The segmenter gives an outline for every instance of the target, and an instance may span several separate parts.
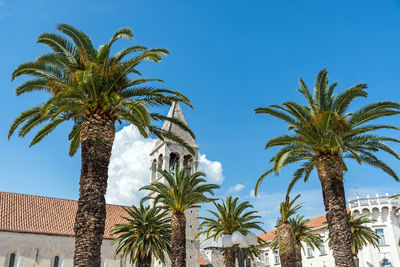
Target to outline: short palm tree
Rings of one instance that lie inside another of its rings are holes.
[[[309,219],[305,219],[303,215],[296,215],[296,217],[287,219],[289,223],[293,230],[294,236],[296,243],[296,256],[297,262],[302,262],[302,258],[301,251],[303,249],[302,242],[313,249],[320,247],[323,242],[321,235],[311,232],[311,228],[308,227],[307,224],[309,221]],[[276,235],[271,242],[270,247],[274,250],[278,248],[278,238]]]
[[[379,238],[375,232],[371,227],[366,225],[375,221],[368,218],[369,215],[364,215],[358,216],[354,213],[348,212],[347,216],[351,230],[352,238],[351,246],[355,264],[358,267],[359,265],[358,253],[362,248],[366,246],[371,245],[378,248],[378,240]]]
[[[300,204],[295,204],[296,200],[301,196],[299,194],[291,200],[289,194],[290,190],[286,193],[285,201],[280,203],[280,217],[277,221],[276,237],[277,241],[277,245],[279,249],[279,254],[282,267],[301,267],[301,258],[299,262],[299,260],[296,253],[297,249],[297,243],[295,235],[294,229],[290,223],[290,218],[303,206]]]
[[[165,263],[165,254],[170,255],[171,249],[171,230],[170,219],[167,212],[159,207],[144,206],[142,203],[138,207],[134,206],[131,208],[124,208],[128,215],[124,217],[126,223],[115,225],[112,231],[113,235],[117,236],[112,243],[117,243],[117,247],[115,253],[116,258],[118,254],[123,258],[128,259],[131,264],[137,261],[138,267],[151,267],[152,260],[152,256],[163,263]]]
[[[156,126],[155,122],[162,120],[169,120],[191,134],[193,134],[184,123],[149,111],[149,107],[171,105],[171,101],[180,101],[190,105],[189,100],[178,92],[164,89],[159,89],[143,85],[143,83],[160,80],[154,79],[136,78],[132,75],[141,75],[137,68],[140,63],[146,60],[157,62],[169,51],[162,49],[148,49],[142,46],[129,46],[113,55],[109,54],[113,44],[120,39],[133,39],[132,29],[124,28],[116,31],[109,42],[95,49],[90,39],[86,34],[70,25],[61,24],[56,27],[63,34],[43,33],[37,41],[50,47],[53,52],[42,55],[34,61],[22,64],[12,73],[12,79],[25,75],[34,77],[16,88],[15,93],[19,95],[35,91],[42,91],[48,94],[48,101],[22,112],[15,120],[9,131],[9,138],[19,128],[18,135],[23,138],[34,128],[46,123],[33,138],[30,147],[39,142],[63,122],[70,121],[74,124],[68,136],[70,141],[69,154],[73,156],[81,145],[81,161],[80,192],[74,230],[75,237],[74,266],[99,266],[101,260],[100,253],[105,224],[106,209],[104,196],[107,188],[108,169],[115,132],[115,122],[126,121],[134,125],[145,139],[150,135],[173,140],[185,144],[180,138]]]
[[[142,187],[140,190],[148,190],[154,193],[146,197],[142,200],[153,200],[155,205],[161,204],[162,207],[171,213],[171,225],[172,231],[171,235],[172,255],[172,267],[186,267],[186,222],[185,211],[194,208],[198,208],[200,203],[203,203],[213,201],[214,199],[207,197],[206,193],[213,195],[215,189],[219,188],[218,185],[206,183],[205,174],[201,172],[196,172],[192,174],[184,168],[179,169],[178,164],[175,164],[173,173],[166,170],[157,170],[164,177],[167,182],[167,184],[160,182],[155,182],[147,186]]]
[[[262,251],[258,246],[252,246],[245,248],[240,248],[237,246],[232,247],[234,248],[223,248],[222,253],[223,256],[226,264],[226,267],[231,266],[235,266],[235,257],[240,258],[236,256],[238,256],[242,249],[245,265],[247,267],[251,267],[251,263],[252,259],[254,261],[260,258]],[[229,252],[230,254],[235,256],[230,260],[229,265],[227,261],[227,256]],[[259,245],[264,245],[265,243],[266,242],[261,239],[259,239]]]
[[[255,191],[257,192],[261,183],[268,174],[273,173],[278,174],[283,167],[293,163],[303,162],[301,167],[295,171],[291,184],[303,178],[306,182],[315,167],[322,187],[322,192],[326,211],[330,237],[336,266],[354,266],[351,248],[351,233],[347,218],[346,203],[343,181],[343,174],[347,169],[345,159],[353,159],[360,163],[368,164],[381,169],[399,182],[398,176],[389,166],[378,158],[375,152],[384,151],[400,159],[397,153],[384,142],[387,141],[399,142],[398,139],[381,135],[373,134],[376,130],[385,129],[399,129],[391,125],[371,123],[376,119],[393,115],[399,114],[400,107],[398,103],[387,101],[372,103],[354,112],[348,112],[348,107],[356,97],[367,97],[366,84],[358,84],[337,95],[333,92],[338,83],[328,84],[327,70],[323,70],[317,75],[313,95],[301,78],[299,91],[305,98],[307,105],[302,105],[295,102],[286,102],[281,105],[273,105],[255,109],[256,113],[271,115],[280,119],[289,124],[289,130],[293,133],[273,138],[266,145],[266,149],[277,146],[281,148],[272,159],[273,166],[260,177],[256,185]]]
[[[261,222],[255,220],[261,217],[255,214],[258,212],[253,210],[248,210],[254,207],[247,201],[240,203],[238,198],[233,198],[230,196],[225,198],[225,201],[221,200],[221,203],[214,202],[214,205],[217,211],[211,210],[207,210],[215,217],[213,218],[199,217],[203,220],[199,227],[204,230],[199,232],[198,236],[202,235],[206,236],[205,240],[213,238],[215,241],[224,235],[229,235],[236,231],[246,234],[253,229],[264,231],[260,226]],[[237,247],[226,248],[224,252],[225,258],[226,267],[234,267]],[[252,256],[251,252],[248,256]]]

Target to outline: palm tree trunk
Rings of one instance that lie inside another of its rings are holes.
[[[343,180],[343,166],[342,159],[336,155],[320,155],[315,164],[322,187],[322,190],[328,225],[330,242],[335,262],[335,266],[340,267],[354,267],[353,255],[351,247],[351,232],[347,216],[345,194]]]
[[[296,250],[296,259],[298,266],[298,267],[302,267],[302,258],[301,251],[302,247],[301,246],[301,242],[300,244],[296,244],[295,246]]]
[[[81,142],[81,159],[80,194],[78,202],[78,207],[74,225],[75,237],[74,267],[96,267],[100,266],[101,260],[101,246],[104,233],[106,213],[105,195],[107,187],[108,170],[115,133],[114,121],[108,118],[104,118],[97,114],[86,117],[82,125],[80,136]]]
[[[228,248],[226,251],[225,259],[226,267],[235,267],[236,258],[235,249],[236,248],[230,247],[232,248]]]
[[[186,267],[186,232],[185,234],[186,226],[186,219],[184,214],[180,213],[173,213],[171,219],[171,235],[172,257],[172,267]]]
[[[296,247],[296,243],[292,227],[287,223],[281,222],[277,230],[278,244],[279,251],[281,264],[282,267],[299,267],[299,263],[297,262]],[[301,262],[300,265],[301,267]]]
[[[138,261],[138,267],[151,267],[151,255],[148,255],[144,258],[140,258]]]

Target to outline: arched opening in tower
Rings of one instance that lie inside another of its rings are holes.
[[[171,173],[174,173],[174,168],[176,164],[179,169],[179,155],[177,153],[173,152],[171,153],[170,154],[169,165],[169,169]]]
[[[164,162],[163,156],[161,153],[158,158],[158,164],[157,169],[160,170],[162,169],[163,165],[163,160]],[[157,178],[161,178],[161,173],[157,172]]]
[[[184,161],[183,163],[184,167],[188,172],[188,173],[192,174],[193,166],[193,157],[190,155],[185,155],[184,157]]]
[[[156,178],[156,176],[157,162],[155,158],[152,162],[151,169],[151,182],[153,182]]]

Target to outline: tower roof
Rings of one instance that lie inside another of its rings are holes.
[[[180,127],[169,121],[165,121],[163,125],[162,130],[171,132],[172,133],[184,140],[188,145],[196,148],[197,146],[195,142],[195,141],[191,135],[182,129]],[[173,102],[168,113],[167,117],[172,118],[174,118],[181,121],[182,122],[186,125],[188,124],[187,123],[182,110],[180,106],[179,102]],[[161,139],[157,139],[154,150],[155,149],[163,142]],[[170,142],[175,143],[171,140],[164,140]]]

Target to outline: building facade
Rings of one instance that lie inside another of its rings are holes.
[[[73,229],[76,211],[77,211],[77,201],[12,193],[0,192],[0,267],[73,267],[74,239],[74,233]],[[124,223],[121,216],[125,216],[125,212],[122,206],[114,205],[106,205],[107,214],[104,238],[101,250],[102,256],[102,267],[124,267],[133,266],[122,260],[114,258],[115,246],[111,244],[113,238],[110,232],[113,226],[118,223]]]
[[[377,249],[371,245],[364,248],[359,252],[358,256],[360,263],[360,267],[400,267],[400,215],[398,210],[400,207],[400,200],[397,198],[392,198],[387,194],[383,196],[376,195],[375,197],[368,196],[365,198],[358,198],[348,201],[348,206],[351,212],[361,215],[367,214],[374,222],[368,225],[379,235],[379,244]],[[302,252],[302,262],[304,267],[335,267],[332,251],[328,245],[328,231],[326,228],[326,217],[323,215],[310,219],[308,225],[312,231],[323,235],[324,244],[318,249],[312,249],[303,244],[304,249]],[[255,267],[274,266],[280,266],[279,254],[277,250],[272,250],[267,246],[262,248],[262,256],[251,264]],[[275,229],[264,234],[258,235],[268,243],[275,237]]]

